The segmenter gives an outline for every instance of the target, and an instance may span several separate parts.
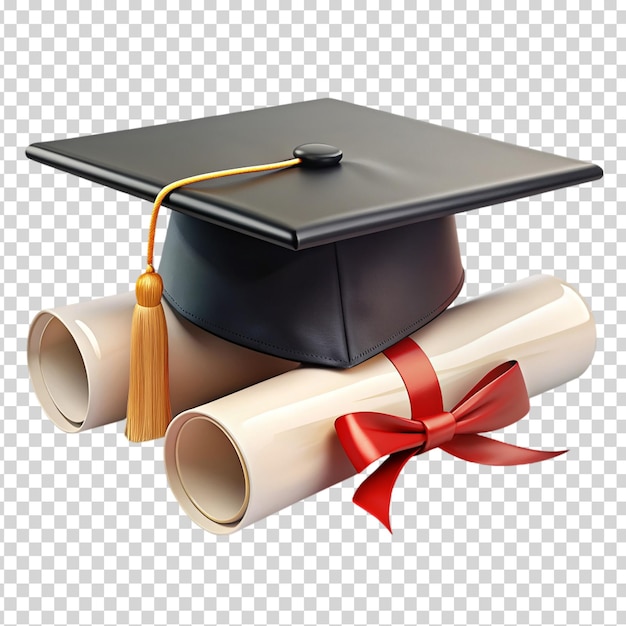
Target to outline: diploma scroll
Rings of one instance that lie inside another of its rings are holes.
[[[133,292],[39,312],[31,324],[28,340],[28,363],[32,383],[37,396],[46,413],[57,426],[67,432],[77,432],[125,419],[129,384],[130,336],[132,315],[136,300]],[[168,327],[170,386],[172,414],[219,397],[296,367],[297,363],[253,351],[221,339],[201,329],[178,315],[163,302]]]
[[[385,412],[404,417],[410,417],[409,395],[397,370],[384,354],[380,354],[348,370],[303,366],[180,414],[171,423],[165,438],[165,463],[170,487],[186,513],[201,527],[218,534],[230,533],[353,475],[355,471],[340,445],[334,426],[337,416],[362,411]],[[429,359],[439,380],[445,410],[449,410],[491,369],[510,360],[518,361],[530,397],[552,389],[582,374],[590,363],[595,349],[595,327],[591,312],[574,288],[551,276],[535,276],[449,309],[411,336]]]

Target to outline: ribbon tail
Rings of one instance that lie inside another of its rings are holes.
[[[520,447],[476,434],[458,434],[451,440],[440,446],[441,449],[456,457],[466,461],[495,466],[508,466],[538,462],[553,458],[567,452],[567,450],[555,451],[543,451]]]
[[[415,448],[391,454],[359,487],[353,496],[353,502],[375,517],[391,532],[390,517],[390,505],[393,488],[400,473],[407,462],[415,453]]]

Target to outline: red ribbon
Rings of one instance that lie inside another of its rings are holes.
[[[497,366],[484,376],[450,412],[444,411],[439,383],[429,359],[415,342],[407,338],[384,352],[396,368],[403,380],[409,396],[411,411],[411,419],[378,412],[360,412],[343,415],[335,421],[335,428],[345,452],[358,472],[383,456],[390,455],[357,489],[353,501],[373,515],[391,531],[389,511],[392,490],[399,473],[411,457],[437,447],[461,459],[482,464],[506,466],[537,462],[557,456],[567,451],[548,452],[519,447],[485,437],[477,434],[502,428],[521,420],[529,411],[529,397],[518,362],[510,361]]]

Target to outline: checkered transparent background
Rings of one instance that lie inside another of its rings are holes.
[[[451,1],[425,3],[298,1],[205,3],[150,1],[91,3],[5,0],[0,27],[1,54],[2,186],[0,283],[2,327],[1,386],[4,414],[0,424],[0,621],[6,624],[480,624],[626,624],[626,456],[618,436],[624,436],[626,279],[624,196],[626,184],[626,39],[616,34],[626,20],[616,1],[471,2],[467,11]],[[26,160],[23,149],[32,142],[186,119],[329,96],[601,164],[604,180],[476,211],[457,217],[468,281],[461,297],[470,297],[535,273],[555,274],[578,287],[596,314],[599,347],[592,365],[581,378],[532,400],[531,416],[508,431],[508,441],[545,448],[571,448],[567,455],[552,462],[512,468],[489,468],[453,460],[436,451],[411,463],[398,482],[392,507],[393,536],[350,502],[357,478],[297,504],[233,536],[216,538],[191,524],[167,489],[160,442],[128,446],[121,423],[70,437],[56,429],[41,410],[29,384],[25,353],[28,325],[37,310],[129,290],[142,267],[149,204]]]

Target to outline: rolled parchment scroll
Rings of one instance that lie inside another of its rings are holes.
[[[130,336],[132,315],[136,300],[133,292],[39,312],[31,324],[28,340],[28,364],[32,383],[38,399],[48,416],[58,427],[67,432],[77,432],[125,419],[129,382]],[[296,363],[250,350],[221,339],[203,330],[176,314],[164,303],[168,329],[170,385],[172,414],[222,396],[296,367]]]
[[[339,442],[333,425],[337,416],[356,411],[380,411],[410,417],[408,394],[398,372],[385,355],[380,354],[349,370],[304,366],[177,415],[170,425],[165,438],[165,464],[170,487],[186,513],[201,527],[218,534],[231,533],[356,473]],[[590,363],[595,349],[595,327],[591,312],[574,288],[551,276],[535,276],[449,309],[411,336],[429,358],[438,377],[446,411],[452,407],[493,367],[508,360],[518,360],[530,396],[556,387],[582,374]]]

